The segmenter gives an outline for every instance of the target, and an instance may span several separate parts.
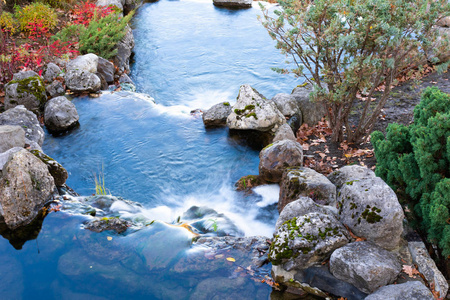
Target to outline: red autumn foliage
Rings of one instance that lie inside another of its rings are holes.
[[[111,7],[98,7],[93,3],[89,1],[88,1],[76,6],[73,10],[71,14],[71,19],[74,24],[83,24],[86,28],[94,17],[102,18],[114,12],[114,9]]]

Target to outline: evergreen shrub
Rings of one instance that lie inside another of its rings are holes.
[[[427,234],[428,240],[439,246],[443,255],[450,256],[450,94],[443,93],[436,87],[425,89],[420,103],[414,108],[414,122],[409,126],[397,124],[390,124],[387,129],[385,137],[379,130],[372,133],[371,138],[377,161],[376,174],[381,177],[396,191],[403,203],[412,209],[412,214],[418,222],[420,229]]]

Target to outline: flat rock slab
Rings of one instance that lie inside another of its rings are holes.
[[[394,300],[431,300],[435,299],[432,294],[430,290],[424,286],[421,282],[417,281],[411,281],[406,283],[386,286],[379,288],[377,291],[365,298],[367,300],[387,300],[385,299]]]
[[[330,259],[330,272],[337,278],[352,284],[364,293],[371,293],[383,286],[390,284],[396,279],[402,268],[395,255],[388,251],[370,242],[365,241],[348,244],[334,251]]]
[[[252,7],[252,0],[213,0],[213,4],[216,6],[226,7],[233,8],[248,8]]]

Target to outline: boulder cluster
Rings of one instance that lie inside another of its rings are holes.
[[[259,175],[253,176],[263,183],[278,183],[280,187],[278,207],[280,213],[267,257],[272,264],[272,275],[276,282],[290,290],[301,289],[309,293],[325,297],[329,293],[351,299],[387,299],[386,295],[409,295],[418,299],[433,299],[433,295],[427,285],[443,296],[447,294],[448,284],[428,254],[422,242],[407,237],[408,226],[404,221],[404,213],[394,191],[370,169],[358,165],[346,166],[326,176],[303,166],[303,151],[294,134],[303,122],[313,126],[326,114],[320,104],[309,101],[310,86],[297,87],[292,94],[279,94],[269,100],[248,85],[242,85],[234,106],[227,102],[217,104],[202,114],[205,127],[228,126],[230,130],[252,131],[271,134],[272,142],[260,151]],[[404,266],[416,266],[423,276],[410,277],[402,271]]]

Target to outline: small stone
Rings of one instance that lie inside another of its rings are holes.
[[[53,63],[50,63],[46,65],[43,75],[43,80],[48,83],[52,82],[60,75],[62,71],[61,70],[57,65]]]
[[[224,126],[226,125],[227,117],[231,114],[232,110],[231,106],[229,102],[223,102],[215,105],[203,113],[203,116],[202,116],[205,127],[215,127]]]
[[[67,99],[67,98],[63,96],[59,96],[48,101],[45,108],[44,121],[47,128],[50,132],[54,133],[63,132],[68,130],[78,125],[79,116],[76,109],[74,104]]]
[[[252,0],[213,0],[213,4],[216,6],[226,7],[233,8],[248,8],[252,7]]]

